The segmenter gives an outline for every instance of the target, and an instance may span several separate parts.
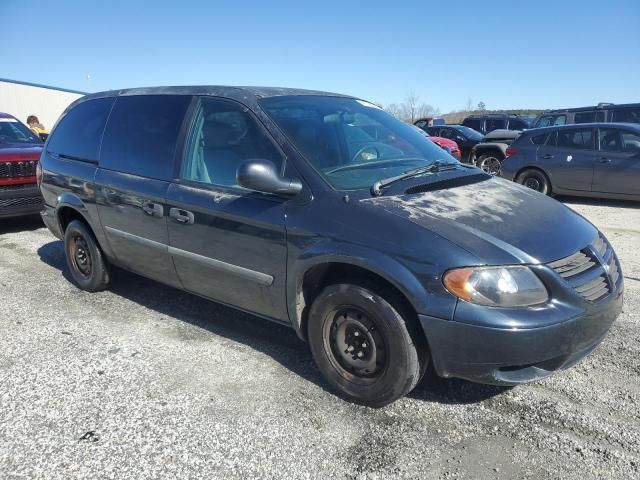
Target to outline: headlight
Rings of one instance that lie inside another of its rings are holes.
[[[545,287],[538,277],[529,268],[522,266],[507,266],[503,267],[482,267],[453,269],[447,272],[444,277],[444,284],[451,293],[462,300],[486,306],[505,307],[524,307],[542,303],[548,300],[548,293]]]

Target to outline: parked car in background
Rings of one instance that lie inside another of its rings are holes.
[[[482,142],[478,143],[472,148],[469,160],[469,163],[476,165],[484,171],[492,175],[497,175],[500,173],[502,162],[507,155],[507,150],[511,144],[521,133],[521,131],[509,130],[494,130],[483,137]]]
[[[523,130],[529,128],[530,126],[527,120],[522,116],[511,114],[480,114],[476,115],[472,115],[465,118],[461,124],[465,126],[482,133],[486,134],[495,130]]]
[[[448,139],[456,142],[461,152],[461,162],[470,163],[470,157],[473,147],[482,141],[484,137],[481,133],[463,125],[442,125],[438,126],[433,126],[424,128],[429,135]]]
[[[42,207],[42,199],[36,183],[36,169],[42,150],[42,142],[36,134],[14,117],[6,113],[0,113],[0,218],[34,214],[39,213]]]
[[[623,306],[623,279],[615,253],[603,235],[589,222],[560,203],[442,155],[442,150],[414,129],[372,104],[353,97],[292,89],[200,86],[129,89],[87,95],[70,106],[55,126],[42,157],[43,218],[50,231],[63,240],[70,276],[81,289],[94,292],[109,286],[111,264],[292,327],[307,342],[322,375],[334,389],[348,399],[371,406],[383,406],[412,391],[431,363],[439,375],[509,386],[546,377],[583,359],[602,341]],[[573,259],[594,248],[601,252],[600,260],[577,270]]]
[[[640,123],[640,103],[624,104],[601,103],[596,106],[552,110],[546,111],[538,116],[532,125],[532,128],[537,128],[558,125],[581,123],[604,122],[633,123]]]
[[[640,200],[640,125],[631,124],[603,123],[579,124],[528,130],[520,135],[506,150],[507,158],[503,161],[501,173],[503,177],[517,182],[544,194],[561,194],[634,200]]]
[[[441,137],[431,135],[423,129],[414,125],[417,131],[418,131],[434,143],[439,146],[443,149],[448,153],[458,160],[461,160],[461,151],[457,143],[453,140]]]

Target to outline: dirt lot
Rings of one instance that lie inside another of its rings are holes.
[[[411,396],[377,411],[347,403],[327,391],[306,348],[291,331],[130,274],[118,272],[112,290],[94,295],[81,292],[66,280],[62,245],[36,220],[0,221],[0,478],[346,478],[571,478],[639,478],[640,470],[640,207],[631,203],[563,200],[586,216],[605,232],[621,258],[626,284],[625,310],[602,345],[580,365],[546,380],[509,390],[428,376]]]

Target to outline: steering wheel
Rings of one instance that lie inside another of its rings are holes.
[[[351,158],[351,163],[358,161],[356,160],[361,160],[374,161],[380,159],[380,153],[377,147],[373,146],[365,146],[358,150],[356,154]],[[369,156],[365,157],[363,155],[368,152],[374,153],[370,158]]]

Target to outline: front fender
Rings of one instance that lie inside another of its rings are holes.
[[[429,312],[433,315],[451,319],[455,305],[455,299],[444,291],[439,272],[432,271],[429,265],[411,265],[412,268],[398,260],[382,252],[358,245],[331,241],[326,241],[299,252],[289,263],[287,289],[287,309],[294,328],[301,337],[302,313],[305,306],[301,293],[305,274],[312,268],[322,264],[337,263],[359,267],[380,277],[395,286],[406,298],[417,313]]]

